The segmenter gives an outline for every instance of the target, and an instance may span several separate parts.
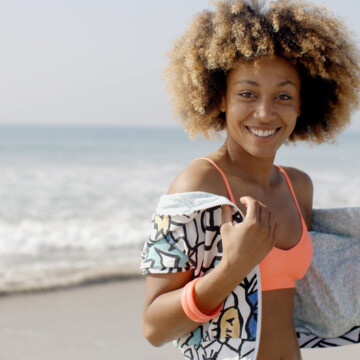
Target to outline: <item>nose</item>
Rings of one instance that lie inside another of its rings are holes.
[[[272,99],[264,98],[260,100],[254,113],[254,117],[258,119],[263,122],[268,122],[272,120],[273,116],[273,105],[271,100]]]

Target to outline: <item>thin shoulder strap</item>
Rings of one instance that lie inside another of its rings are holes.
[[[279,165],[275,164],[284,175],[287,182],[289,188],[291,192],[298,210],[300,216],[302,219],[302,215],[296,196],[293,187],[289,178],[285,170]]]
[[[204,157],[200,158],[197,159],[201,160],[199,159],[205,160],[211,163],[218,171],[221,175],[223,179],[229,195],[231,201],[235,204],[236,204],[235,198],[234,197],[229,183],[227,178],[225,174],[216,163],[212,160],[208,158]]]

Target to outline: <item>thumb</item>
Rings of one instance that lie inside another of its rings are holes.
[[[248,218],[257,218],[259,205],[259,204],[260,203],[250,196],[244,196],[240,198],[240,202],[246,207],[246,212],[245,217]]]

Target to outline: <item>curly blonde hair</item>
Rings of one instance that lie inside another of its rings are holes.
[[[214,11],[206,10],[196,15],[186,32],[175,43],[173,49],[169,52],[170,62],[165,72],[170,99],[178,116],[191,137],[200,132],[206,137],[210,137],[226,127],[225,114],[220,111],[221,96],[225,92],[227,72],[242,62],[254,60],[264,56],[280,55],[298,68],[301,79],[302,108],[296,126],[289,140],[309,140],[319,143],[333,139],[349,122],[351,113],[359,106],[360,73],[358,49],[342,23],[324,8],[298,0],[282,0],[271,2],[269,8],[260,0],[221,0],[216,3]]]

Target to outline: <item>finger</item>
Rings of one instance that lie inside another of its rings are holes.
[[[246,218],[254,218],[258,220],[259,220],[259,202],[257,201],[253,198],[249,196],[245,196],[240,198],[240,202],[246,207]]]
[[[223,205],[222,208],[222,224],[229,223],[229,221],[232,225],[232,209],[230,205]]]
[[[222,223],[221,230],[223,230],[231,226],[231,227],[233,226],[232,213],[232,209],[230,205],[223,205],[222,208]]]
[[[268,228],[269,224],[269,220],[270,214],[271,213],[267,207],[265,205],[261,204],[260,203],[259,209],[260,217],[260,222],[264,227]]]

